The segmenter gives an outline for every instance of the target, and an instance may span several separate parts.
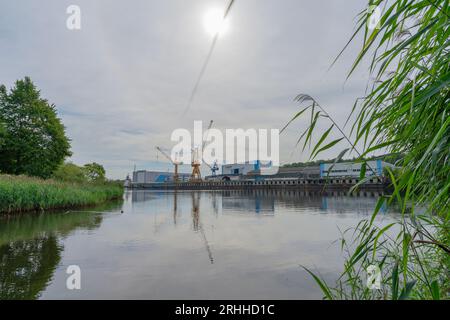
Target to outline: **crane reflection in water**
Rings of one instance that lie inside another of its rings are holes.
[[[191,211],[192,231],[199,235],[211,264],[215,263],[213,252],[213,247],[208,239],[208,233],[202,220],[201,214],[213,214],[217,219],[220,215],[227,216],[242,216],[255,215],[259,217],[275,217],[276,207],[297,208],[310,208],[322,213],[334,212],[339,213],[346,213],[351,206],[356,212],[366,214],[370,212],[376,201],[375,195],[364,193],[354,197],[348,197],[340,193],[330,193],[326,195],[309,191],[287,190],[234,190],[206,192],[202,191],[182,191],[178,190],[168,191],[138,191],[134,190],[131,194],[133,203],[144,207],[150,203],[159,207],[158,199],[166,199],[172,209],[172,214],[164,214],[162,220],[158,218],[159,213],[164,212],[158,209],[154,215],[154,229],[156,233],[171,220],[176,227],[180,222],[180,216],[186,208]],[[203,198],[209,205],[201,213],[201,202]],[[385,212],[385,208],[381,208],[381,212]]]
[[[214,260],[212,252],[204,230],[203,225],[200,219],[200,193],[198,192],[193,192],[191,193],[192,201],[192,209],[193,229],[194,231],[200,234],[206,250],[208,254],[209,259],[212,265],[214,262]]]
[[[247,248],[248,223],[257,224],[250,232],[260,229],[263,236],[276,243],[279,232],[287,232],[289,247],[280,247],[274,252],[262,257],[268,264],[281,258],[288,264],[298,265],[290,250],[293,246],[308,255],[311,247],[306,236],[297,232],[299,227],[307,233],[323,224],[332,231],[339,219],[344,218],[343,223],[358,220],[362,217],[370,217],[380,195],[362,191],[359,195],[350,196],[334,192],[324,195],[307,191],[291,190],[165,191],[143,190],[129,190],[124,195],[124,203],[111,204],[83,211],[23,215],[0,219],[0,299],[35,299],[53,297],[73,297],[74,292],[68,294],[65,283],[65,268],[71,261],[68,257],[80,257],[89,263],[83,267],[86,272],[96,275],[97,283],[90,283],[91,291],[87,288],[79,292],[80,297],[89,297],[100,289],[103,297],[118,297],[110,295],[113,290],[105,284],[111,273],[105,271],[105,261],[109,261],[122,272],[129,272],[123,280],[155,281],[161,283],[162,279],[175,288],[174,294],[178,294],[178,277],[173,284],[171,278],[150,279],[147,265],[144,271],[130,272],[129,265],[117,266],[116,261],[142,261],[142,251],[149,258],[144,262],[152,267],[150,272],[158,272],[165,274],[168,265],[176,269],[184,276],[186,261],[199,268],[193,272],[187,270],[189,276],[201,282],[208,268],[220,270],[231,261],[244,270],[251,271],[252,264],[248,264],[248,251],[242,251],[239,256],[233,254],[232,261],[226,250],[237,243],[239,248]],[[157,258],[167,252],[167,248],[177,253],[174,259],[162,263]],[[325,248],[329,246],[330,235],[324,232],[322,240]],[[318,260],[325,265],[333,262],[325,255]],[[135,297],[135,291],[122,291],[123,297]],[[223,242],[234,231],[243,238],[230,237],[230,243]],[[92,241],[92,235],[101,236],[105,241]],[[246,280],[237,274],[236,286]],[[154,295],[153,289],[145,288],[144,294]],[[323,216],[318,219],[317,214],[330,216],[329,223]],[[226,231],[225,238],[223,232],[224,228],[234,228]],[[222,241],[214,242],[213,235]],[[254,294],[265,288],[261,285]],[[385,208],[381,208],[380,213],[387,212]],[[148,232],[154,226],[154,234]],[[91,248],[84,250],[87,243]],[[218,272],[211,272],[215,278]]]

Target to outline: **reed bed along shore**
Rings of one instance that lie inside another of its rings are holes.
[[[22,176],[0,175],[0,214],[17,213],[31,211],[37,211],[61,209],[80,207],[94,205],[102,203],[106,201],[120,198],[123,194],[123,188],[120,184],[111,182],[101,183],[85,183],[81,184],[61,182],[49,179],[45,180],[37,178]]]

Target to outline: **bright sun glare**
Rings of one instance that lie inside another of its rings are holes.
[[[211,10],[207,11],[204,17],[204,26],[207,32],[212,35],[221,34],[222,34],[227,31],[229,26],[227,21],[222,18],[224,14],[221,10],[217,9],[209,9]]]

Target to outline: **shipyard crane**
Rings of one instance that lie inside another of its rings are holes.
[[[217,162],[217,161],[218,160],[214,161],[213,165],[211,165],[205,161],[203,159],[203,161],[209,168],[211,170],[212,176],[216,176],[216,173],[219,169]]]
[[[201,181],[201,177],[200,166],[201,164],[199,160],[198,159],[200,158],[199,151],[198,147],[194,148],[192,148],[192,160],[191,164],[192,168],[192,171],[190,179],[191,182],[197,182]]]
[[[207,139],[208,136],[208,132],[211,128],[213,124],[213,120],[211,120],[208,128],[207,135],[204,141],[203,140],[202,151],[202,162],[208,166],[210,170],[211,170],[212,176],[216,176],[216,173],[219,169],[218,164],[216,159],[212,165],[206,162],[203,157],[203,152]]]
[[[179,181],[178,168],[178,166],[182,164],[182,162],[179,162],[177,159],[173,160],[162,148],[157,146],[156,149],[166,158],[174,165],[174,181],[177,182]]]
[[[193,148],[192,151],[192,160],[191,164],[192,168],[192,172],[190,180],[194,182],[198,182],[202,180],[201,177],[200,167],[202,162],[204,162],[203,159],[203,151],[206,143],[207,137],[203,140],[200,152],[198,147]],[[208,134],[208,132],[211,128],[213,124],[213,120],[211,120],[206,131]]]

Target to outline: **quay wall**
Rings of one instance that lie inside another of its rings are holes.
[[[356,184],[358,183],[359,179],[353,178],[335,178],[331,179],[296,179],[264,180],[260,181],[256,180],[219,181],[180,182],[176,183],[131,183],[131,189],[173,190],[243,190],[266,189],[297,189],[317,191],[325,190],[336,191],[347,191]],[[359,190],[376,191],[382,191],[387,189],[387,184],[379,178],[375,177],[358,187]]]

